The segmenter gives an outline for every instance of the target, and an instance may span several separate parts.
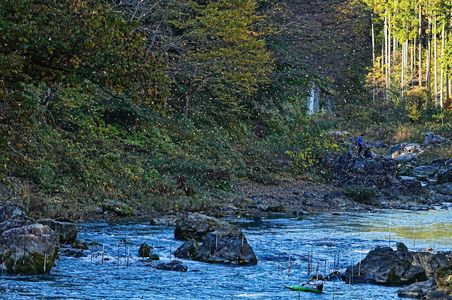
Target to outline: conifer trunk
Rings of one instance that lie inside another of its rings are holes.
[[[441,35],[441,56],[440,61],[441,61],[440,80],[440,107],[443,108],[444,100],[444,54],[445,34],[445,24],[443,20],[443,23]]]
[[[419,50],[418,59],[418,86],[421,87],[422,87],[422,8],[420,3],[419,5],[419,17],[418,15],[419,26],[418,31],[419,41],[418,52]]]

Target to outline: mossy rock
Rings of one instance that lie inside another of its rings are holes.
[[[435,280],[440,291],[444,292],[450,296],[452,296],[452,265],[449,266],[438,270],[437,270],[435,274]]]
[[[127,217],[135,215],[135,211],[133,208],[126,204],[120,201],[116,200],[109,199],[102,203],[102,210],[105,212],[112,212],[119,216],[126,217]]]
[[[4,259],[4,265],[5,263],[7,273],[13,275],[33,275],[40,274],[49,273],[51,269],[55,264],[56,256],[49,255],[45,255],[40,253],[32,252],[16,261],[14,258],[14,253],[10,252],[10,255]]]

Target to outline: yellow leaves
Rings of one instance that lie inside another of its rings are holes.
[[[92,50],[97,48],[97,45],[93,40],[89,40],[85,42],[85,48],[88,50]]]
[[[77,68],[80,66],[81,60],[78,56],[74,56],[70,58],[69,62],[72,67]]]

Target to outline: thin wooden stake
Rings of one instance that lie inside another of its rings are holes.
[[[290,276],[291,272],[291,258],[289,254],[288,261],[288,276]]]
[[[118,242],[117,252],[118,258],[118,269],[120,265],[120,243]]]

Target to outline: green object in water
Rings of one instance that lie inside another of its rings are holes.
[[[298,285],[294,285],[292,286],[284,286],[287,288],[293,291],[309,292],[318,293],[322,293],[322,291],[320,291],[314,288],[307,287],[307,286]]]

